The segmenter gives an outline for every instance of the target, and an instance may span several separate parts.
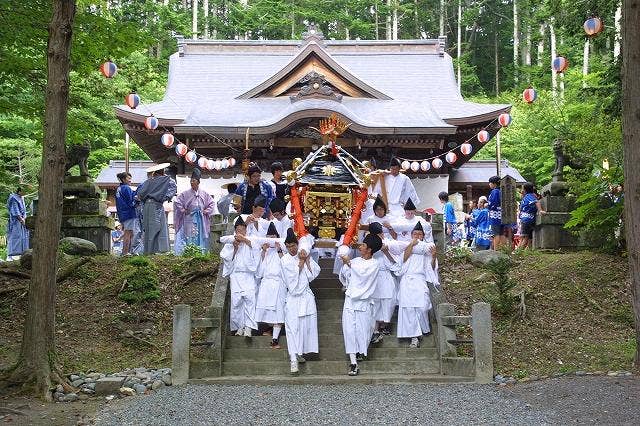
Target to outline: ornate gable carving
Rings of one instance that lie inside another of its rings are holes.
[[[302,78],[300,79],[299,83],[301,87],[298,93],[294,96],[290,96],[290,99],[294,102],[310,97],[323,98],[340,102],[342,98],[342,94],[338,93],[333,87],[329,85],[324,75],[312,70]]]

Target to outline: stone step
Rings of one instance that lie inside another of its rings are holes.
[[[341,288],[342,284],[334,275],[333,277],[325,278],[320,277],[316,279],[309,284],[312,289],[323,288]]]
[[[340,287],[335,287],[333,288],[313,288],[312,290],[317,300],[318,299],[331,299],[344,300],[344,293]]]
[[[326,310],[337,309],[342,310],[344,302],[344,297],[338,298],[316,298],[316,304],[318,311],[322,311]]]
[[[271,341],[271,336],[255,336],[251,338],[247,338],[240,336],[227,336],[225,339],[225,349],[239,349],[243,348],[248,349],[257,349],[268,348]],[[337,351],[344,352],[344,340],[342,334],[336,334],[332,335],[318,335],[319,351]],[[409,344],[409,339],[398,339],[394,336],[385,336],[381,343],[369,346],[373,349],[376,348],[407,348]],[[433,333],[422,337],[421,346],[418,350],[436,347],[436,340]],[[286,349],[286,336],[281,336],[279,340],[281,346]]]
[[[346,384],[415,384],[438,383],[473,383],[474,377],[448,376],[437,374],[418,374],[414,375],[396,374],[373,374],[367,371],[364,362],[359,376],[352,377],[345,374],[335,375],[288,375],[234,376],[227,376],[196,379],[190,379],[188,383],[199,384],[232,384],[237,385],[241,384],[264,385],[301,385],[316,384],[323,385]]]
[[[430,359],[405,359],[392,362],[367,360],[358,364],[362,373],[407,374],[436,374],[440,372],[439,361]],[[223,361],[222,375],[241,375],[245,374],[256,375],[290,375],[290,365],[287,360],[281,361],[267,361],[263,362],[243,361]],[[333,361],[321,360],[319,361],[309,361],[299,364],[299,374],[326,375],[337,375],[348,370],[348,361]]]
[[[390,362],[401,361],[405,359],[426,359],[437,360],[438,356],[436,348],[432,348],[422,347],[417,349],[405,347],[376,347],[370,346],[367,360],[376,361],[386,361]],[[224,356],[224,361],[261,361],[265,362],[270,361],[287,361],[289,357],[286,345],[281,342],[281,349],[272,349],[268,347],[259,348],[225,349]],[[309,356],[310,359],[331,360],[343,361],[348,359],[342,344],[340,347],[335,347],[330,350],[325,350],[322,347],[318,355]]]
[[[343,309],[341,304],[339,308],[325,309],[321,309],[323,310],[318,309],[317,316],[318,314],[318,323],[327,322],[340,322],[342,318]],[[391,321],[393,323],[397,323],[397,309],[393,315]]]

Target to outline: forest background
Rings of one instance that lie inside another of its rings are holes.
[[[406,39],[447,37],[447,51],[453,58],[463,97],[478,102],[512,104],[513,123],[501,132],[502,155],[539,187],[549,182],[554,165],[553,141],[560,138],[581,168],[565,173],[579,204],[569,225],[601,234],[608,241],[607,250],[624,248],[624,233],[617,232],[623,208],[615,188],[623,184],[622,173],[620,11],[620,0],[384,0],[380,1],[328,0],[150,0],[96,1],[79,0],[73,35],[70,105],[67,144],[89,141],[93,149],[88,163],[93,177],[111,160],[124,158],[124,132],[111,106],[124,103],[124,97],[134,89],[145,103],[161,100],[167,82],[168,57],[176,51],[175,36],[223,39],[299,39],[308,22],[317,23],[327,39]],[[19,185],[25,188],[28,201],[37,195],[37,180],[41,162],[46,71],[47,25],[51,18],[51,3],[47,0],[0,0],[0,163],[0,200],[4,200]],[[599,35],[588,38],[583,28],[584,20],[594,16],[601,17],[605,27]],[[97,69],[108,58],[119,66],[117,78],[106,80]],[[557,55],[568,59],[569,67],[564,74],[555,74],[550,64]],[[529,105],[522,100],[522,91],[530,86],[537,90],[538,99]],[[474,158],[495,158],[495,146],[492,140]],[[6,210],[0,206],[0,235],[4,234]],[[133,144],[132,159],[146,159],[145,154]]]

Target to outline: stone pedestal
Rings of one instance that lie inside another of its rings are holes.
[[[541,200],[542,207],[547,213],[544,215],[538,214],[536,218],[536,224],[533,236],[533,247],[541,249],[570,249],[585,248],[594,246],[593,242],[589,241],[585,235],[576,235],[563,228],[570,218],[570,213],[575,207],[575,198],[568,195],[552,195],[554,191],[544,192],[544,187],[542,192],[546,194]]]
[[[99,251],[109,251],[111,244],[111,231],[114,227],[114,220],[106,215],[106,202],[100,199],[101,192],[98,186],[87,176],[67,176],[63,185],[64,200],[63,205],[63,214],[61,226],[61,237],[76,237],[85,239],[93,242]]]

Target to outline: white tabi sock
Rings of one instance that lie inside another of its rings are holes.
[[[297,362],[297,355],[295,354],[291,354],[290,357],[290,361],[292,362],[296,361],[294,362]]]
[[[280,332],[282,327],[279,325],[274,325],[273,328],[273,332],[272,337],[274,340],[278,340]]]
[[[350,360],[350,364],[355,365],[357,365],[356,354],[350,353],[349,355],[348,353]]]

